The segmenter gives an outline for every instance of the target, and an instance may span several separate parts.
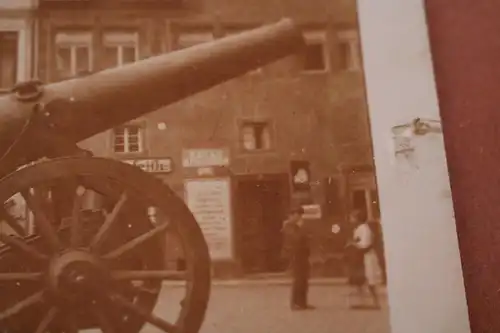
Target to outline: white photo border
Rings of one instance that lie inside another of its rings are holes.
[[[471,333],[461,263],[443,140],[440,128],[440,118],[423,0],[357,0],[366,87],[379,195],[386,250],[391,333]],[[429,130],[419,134],[415,129],[417,123],[425,125]],[[401,143],[405,141],[405,149],[396,150]],[[395,131],[402,128],[407,130]]]

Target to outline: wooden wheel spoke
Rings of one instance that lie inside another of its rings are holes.
[[[19,224],[15,217],[13,216],[8,212],[6,210],[3,206],[0,209],[0,219],[4,221],[8,226],[20,236],[22,237],[26,236],[26,232]]]
[[[118,293],[118,290],[122,295],[132,296],[140,294],[158,295],[161,291],[161,285],[159,286],[139,285],[135,285],[132,283],[128,283],[124,284],[122,283],[115,289]]]
[[[113,225],[114,225],[128,198],[126,193],[123,193],[120,197],[119,201],[117,203],[114,207],[112,211],[106,218],[103,224],[100,228],[96,235],[92,239],[90,244],[90,248],[95,251],[99,251],[100,248],[104,242],[108,235]]]
[[[137,316],[160,329],[161,329],[165,332],[169,332],[173,333],[177,332],[176,326],[168,322],[163,319],[158,317],[151,313],[144,310],[136,304],[132,303],[124,297],[118,294],[113,294],[109,296],[109,299],[119,307],[127,310],[133,314]]]
[[[34,221],[42,238],[46,241],[53,251],[57,251],[61,248],[61,244],[54,226],[49,220],[45,214],[43,208],[41,201],[37,195],[33,195],[28,191],[22,191],[21,193],[27,205],[33,213],[34,217]]]
[[[26,309],[42,301],[43,297],[43,291],[38,291],[40,292],[35,293],[28,297],[16,303],[10,307],[0,312],[0,323],[4,320],[8,319],[8,318],[16,315]]]
[[[70,235],[70,246],[73,248],[78,248],[81,244],[82,226],[81,209],[85,192],[85,188],[79,186],[75,187],[73,205],[71,220]]]
[[[23,240],[17,237],[10,236],[0,232],[0,241],[8,245],[12,248],[16,250],[30,258],[38,260],[47,260],[48,256],[44,254],[39,252],[35,249],[30,246]]]
[[[49,327],[49,326],[56,317],[58,313],[58,309],[55,307],[51,307],[46,313],[39,324],[35,332],[36,333],[45,333]]]
[[[41,279],[42,275],[42,273],[30,273],[32,272],[26,273],[21,272],[19,273],[14,273],[9,272],[7,273],[0,273],[0,281],[37,281]]]
[[[164,231],[169,227],[169,223],[164,223],[164,224],[157,226],[149,231],[135,238],[114,250],[110,252],[103,256],[104,259],[116,259],[120,257],[126,253],[133,250],[139,246],[143,243],[149,240]]]
[[[163,280],[182,281],[187,279],[187,275],[186,272],[180,271],[159,270],[155,271],[149,271],[116,271],[112,272],[113,279],[118,280]]]

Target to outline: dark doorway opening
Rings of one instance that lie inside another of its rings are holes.
[[[286,269],[286,264],[281,257],[282,241],[282,235],[281,230],[283,222],[286,217],[289,197],[288,186],[288,177],[270,176],[265,179],[246,179],[238,181],[236,197],[239,220],[238,244],[241,263],[244,273],[258,273],[281,272]]]

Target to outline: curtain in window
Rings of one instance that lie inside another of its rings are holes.
[[[245,150],[255,150],[256,148],[256,140],[254,131],[252,126],[243,126],[242,131],[242,136],[243,146]]]
[[[262,130],[261,137],[262,149],[270,149],[271,147],[271,136],[270,131],[268,127],[264,127]]]

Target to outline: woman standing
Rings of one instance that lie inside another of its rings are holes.
[[[364,286],[366,285],[371,296],[374,308],[380,308],[377,290],[377,285],[382,283],[381,275],[381,271],[376,252],[374,248],[374,235],[365,218],[362,217],[360,211],[356,210],[350,214],[350,221],[353,227],[352,236],[347,245],[347,254],[349,273],[349,283],[354,289],[351,293],[351,298],[356,294],[360,300],[364,299]],[[354,305],[351,299],[351,307],[363,307],[364,304]]]

